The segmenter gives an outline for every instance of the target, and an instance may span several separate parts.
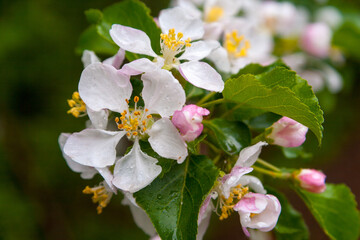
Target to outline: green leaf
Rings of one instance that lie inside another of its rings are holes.
[[[326,191],[320,194],[312,193],[306,191],[299,188],[296,189],[297,192],[304,201],[316,219],[324,230],[324,231],[331,239],[342,240],[354,240],[358,239],[359,235],[360,224],[359,213],[357,209],[355,198],[350,189],[345,185],[341,184],[337,185],[331,184],[327,184]]]
[[[236,74],[231,77],[234,78],[241,76],[239,75],[249,74],[258,75],[272,70],[277,67],[283,67],[289,69],[290,69],[287,65],[280,60],[279,60],[268,66],[261,66],[263,65],[253,63],[249,64],[243,68]]]
[[[252,107],[275,113],[280,115],[289,117],[303,124],[313,131],[317,138],[320,145],[322,137],[323,112],[320,108],[318,101],[307,81],[298,76],[295,72],[284,67],[278,66],[258,75],[246,74],[227,80],[225,84],[223,95],[225,99],[231,101],[252,106]]]
[[[205,134],[203,134],[199,137],[198,137],[193,141],[187,143],[189,151],[194,154],[198,154],[198,148],[197,146],[208,136]]]
[[[270,127],[270,126],[281,118],[281,116],[277,114],[275,114],[271,112],[267,112],[251,119],[250,118],[249,125],[250,127],[256,129],[264,129]]]
[[[150,9],[143,3],[137,0],[127,0],[112,5],[108,7],[103,10],[103,18],[101,22],[97,27],[98,33],[110,42],[113,42],[109,33],[110,29],[113,24],[119,24],[141,30],[145,32],[149,36],[153,50],[157,53],[160,53],[160,38],[161,30],[157,26],[150,14]],[[130,61],[143,57],[141,55],[128,52],[126,54],[127,59]]]
[[[281,205],[281,213],[277,223],[274,230],[276,235],[276,240],[289,240],[287,239],[296,240],[305,240],[309,239],[309,234],[308,229],[300,212],[299,212],[293,208],[284,195],[272,189],[267,188],[268,193],[275,195],[278,199]]]
[[[99,24],[101,21],[103,17],[103,15],[101,11],[97,9],[89,9],[85,11],[85,15],[87,19],[88,22],[92,24]]]
[[[141,150],[148,155],[157,159],[158,161],[157,165],[160,165],[162,168],[162,170],[161,174],[157,177],[161,178],[168,172],[169,172],[171,168],[177,162],[172,159],[170,159],[164,158],[158,155],[151,147],[149,143],[150,142],[140,141]]]
[[[84,50],[91,50],[97,53],[97,54],[114,55],[116,54],[119,48],[118,46],[107,41],[98,34],[95,26],[91,26],[83,32],[80,37],[78,43],[76,50],[77,53],[81,55]]]
[[[227,121],[227,120],[218,118],[220,119],[207,120],[202,122],[206,127],[212,130],[215,135],[220,147],[224,150],[227,154],[232,155],[239,153],[242,149],[250,145],[251,141],[251,134],[249,128],[244,123],[240,122]]]
[[[197,221],[200,207],[214,185],[220,171],[214,165],[212,161],[205,156],[199,155],[191,155],[182,165],[178,164],[174,165],[170,172],[166,173],[164,177],[156,179],[147,187],[134,194],[137,203],[147,212],[159,235],[163,240],[178,239],[196,239],[197,229]]]

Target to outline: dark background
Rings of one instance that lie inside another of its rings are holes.
[[[90,181],[82,179],[68,168],[61,154],[57,141],[60,132],[73,132],[81,130],[84,126],[84,119],[77,119],[65,113],[68,109],[66,101],[77,88],[79,77],[83,68],[80,58],[74,51],[80,34],[88,25],[83,13],[85,9],[94,8],[102,9],[115,1],[75,0],[7,0],[0,2],[0,190],[0,239],[12,240],[23,239],[147,239],[146,235],[137,227],[133,221],[128,207],[122,206],[120,197],[115,196],[101,215],[96,215],[96,205],[92,204],[89,196],[80,192],[87,185],[92,186],[98,182],[99,178]],[[352,83],[339,96],[334,110],[325,116],[324,142],[313,160],[305,162],[295,162],[299,160],[276,160],[280,163],[291,166],[321,167],[327,176],[327,181],[334,183],[346,183],[352,190],[356,196],[360,196],[359,172],[360,168],[359,85],[357,77],[351,77]],[[237,213],[228,220],[220,222],[213,214],[212,223],[205,239],[242,239],[243,236]],[[293,193],[287,192],[291,202],[304,213],[312,235],[311,239],[327,239],[318,225],[300,200]],[[154,17],[161,8],[167,7],[168,2],[146,0],[146,4],[151,7]],[[359,66],[357,62],[349,60],[355,70],[352,76],[358,76]],[[345,1],[349,6],[358,5],[353,1]]]

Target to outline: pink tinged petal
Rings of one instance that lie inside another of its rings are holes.
[[[87,108],[87,113],[89,117],[94,128],[98,129],[102,129],[105,130],[107,126],[108,120],[109,111],[105,109],[104,110],[96,111],[93,110],[88,107]]]
[[[202,204],[200,209],[199,212],[198,221],[198,225],[200,224],[202,220],[204,215],[205,215],[206,210],[208,207],[211,200],[211,195],[208,195],[207,197]]]
[[[254,169],[252,168],[236,166],[234,166],[230,173],[223,176],[221,180],[222,184],[221,190],[222,188],[222,193],[226,199],[229,198],[231,188],[237,186],[243,176],[244,175],[251,172]]]
[[[215,65],[217,69],[221,71],[226,73],[230,72],[231,68],[231,64],[229,58],[228,53],[226,49],[222,47],[218,47],[220,48],[215,49],[207,58],[211,60]]]
[[[200,213],[199,212],[198,221],[198,232],[196,238],[198,240],[202,240],[204,236],[209,225],[212,213],[214,208],[211,202],[209,197],[209,205],[208,203],[204,213],[200,215]]]
[[[205,22],[204,27],[205,32],[203,38],[204,39],[220,40],[219,39],[223,31],[224,27],[224,23],[220,22],[213,22],[211,23],[206,23]]]
[[[246,227],[242,227],[242,229],[244,233],[247,237],[250,237],[250,234]]]
[[[162,67],[157,63],[153,62],[146,58],[142,58],[133,61],[124,65],[120,71],[125,74],[132,76],[133,75],[138,75],[144,72],[151,72],[156,70]]]
[[[156,231],[150,219],[143,209],[142,209],[136,204],[135,200],[132,196],[132,194],[126,193],[125,192],[123,201],[122,202],[123,205],[128,205],[133,216],[133,218],[137,226],[143,230],[146,234],[150,236],[154,236],[156,233]]]
[[[266,142],[258,142],[257,144],[250,146],[240,151],[239,157],[236,163],[235,162],[235,166],[248,167],[252,166],[255,163],[259,156],[261,152],[262,147],[268,145]]]
[[[121,112],[129,107],[128,106],[125,100],[130,98],[132,91],[132,86],[130,82],[129,76],[125,75],[117,70],[113,67],[109,65],[98,63],[94,63],[85,68],[83,72],[82,72],[79,84],[79,93],[81,97],[85,103],[88,107],[95,111],[99,111],[103,109],[109,109],[116,112]]]
[[[139,139],[136,139],[132,149],[128,154],[118,160],[115,165],[114,171],[114,175],[113,184],[118,188],[125,191],[132,193],[136,192],[149,185],[161,172],[162,168],[155,164],[159,161],[154,158],[149,156],[140,150]]]
[[[96,168],[96,169],[99,173],[104,179],[107,185],[108,189],[109,189],[114,193],[116,194],[117,193],[117,189],[115,187],[112,183],[113,178],[113,174],[111,172],[108,167],[104,167],[106,168]]]
[[[178,131],[168,118],[162,118],[154,123],[148,133],[150,137],[148,140],[153,150],[158,153],[162,157],[176,160],[180,164],[185,160],[188,154],[187,147],[186,143],[184,141]]]
[[[272,130],[271,134],[267,137],[273,140],[274,140],[273,144],[285,147],[295,147],[299,146],[303,144],[306,138],[306,134],[308,130],[309,129],[305,126],[299,123],[294,120],[287,117],[283,117],[272,125],[273,130]]]
[[[199,107],[193,104],[191,104],[183,107],[181,111],[176,111],[173,116],[172,119],[172,123],[179,129],[181,134],[182,134],[184,140],[189,142],[194,140],[201,134],[203,129],[203,125],[201,123],[203,119],[203,116],[210,114],[210,113],[207,109]]]
[[[319,171],[312,169],[302,169],[298,175],[297,174],[297,178],[300,182],[300,186],[304,189],[311,192],[317,193],[321,193],[325,191],[326,187],[325,181],[326,177],[326,175]]]
[[[110,34],[114,42],[123,49],[130,52],[147,55],[150,56],[155,57],[158,55],[152,50],[150,38],[148,37],[146,33],[140,30],[129,27],[124,26],[117,24],[113,24],[110,30]]]
[[[84,49],[82,56],[81,60],[82,60],[84,67],[85,68],[91,64],[96,62],[100,62],[100,60],[93,51],[85,50]]]
[[[162,69],[161,69],[143,74],[141,78],[144,85],[142,95],[145,104],[145,108],[149,109],[149,113],[157,113],[164,117],[170,117],[176,110],[180,110],[185,103],[186,99],[185,93],[181,85],[173,76],[170,72]]]
[[[254,213],[258,214],[264,211],[268,204],[268,202],[265,195],[256,193],[248,193],[234,206],[234,210],[243,213]]]
[[[117,54],[103,61],[104,64],[112,65],[114,68],[119,69],[123,62],[125,58],[125,52],[124,50],[120,48],[117,53]]]
[[[199,41],[192,43],[190,47],[187,47],[185,51],[178,59],[181,60],[186,60],[195,61],[200,60],[208,56],[212,51],[220,46],[220,45],[218,41],[210,40],[207,41]]]
[[[176,33],[182,32],[184,36],[183,39],[191,38],[191,40],[195,40],[200,39],[204,35],[204,31],[203,24],[200,18],[197,18],[187,13],[186,10],[180,7],[173,8],[169,8],[161,11],[159,15],[159,23],[161,27],[162,33],[168,34],[169,30],[174,28]]]
[[[251,189],[257,193],[266,194],[266,191],[263,186],[261,181],[256,177],[252,176],[242,176],[238,183],[242,185],[243,186],[247,186],[251,188]]]
[[[99,168],[103,168],[114,164],[116,157],[116,152],[115,148],[119,141],[126,133],[125,131],[113,132],[96,129],[86,129],[80,132],[72,134],[68,139],[64,147],[64,153],[68,155],[74,161],[80,164],[93,167]]]
[[[328,56],[330,48],[332,35],[331,28],[330,30],[329,26],[323,23],[312,23],[314,24],[309,24],[305,29],[302,35],[301,41],[301,45],[304,50],[313,55],[317,57],[324,58]]]
[[[220,74],[208,64],[204,62],[192,61],[190,62],[183,63],[179,65],[179,71],[184,78],[192,84],[197,87],[202,88],[206,90],[218,92],[222,92],[224,88],[224,83],[222,79]]]
[[[95,168],[87,166],[85,166],[74,161],[66,154],[63,152],[64,146],[67,140],[71,134],[63,133],[61,133],[58,140],[63,156],[65,159],[67,164],[72,171],[79,173],[81,173],[81,177],[84,179],[91,179],[97,172]]]

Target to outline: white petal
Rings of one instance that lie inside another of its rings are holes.
[[[205,89],[210,91],[221,92],[224,88],[224,83],[222,79],[220,74],[208,64],[204,62],[193,61],[189,62],[183,63],[179,65],[179,71],[184,78],[192,84],[197,87]]]
[[[161,29],[163,33],[168,34],[169,30],[174,28],[176,33],[182,32],[184,36],[183,39],[191,38],[193,40],[200,39],[204,35],[204,31],[203,24],[200,18],[196,18],[186,12],[186,10],[180,7],[171,8],[167,9],[161,11],[159,15],[159,22]]]
[[[221,47],[219,47],[211,53],[208,57],[208,59],[209,59],[215,64],[216,68],[223,72],[227,73],[230,72],[231,66],[229,59],[228,54],[225,48]]]
[[[110,30],[110,34],[114,42],[123,49],[130,52],[141,54],[143,54],[155,57],[158,55],[152,50],[150,38],[148,37],[146,33],[140,30],[129,27],[124,26],[117,24],[113,24]]]
[[[163,157],[172,159],[177,160],[178,163],[182,163],[186,158],[188,154],[187,147],[186,143],[185,143],[180,134],[173,124],[172,124],[170,120],[166,118],[162,118],[154,123],[149,132],[149,136],[150,136],[148,140],[153,150]]]
[[[162,65],[160,65],[157,63],[153,62],[146,58],[142,58],[133,61],[124,65],[120,71],[126,74],[131,76],[134,75],[138,75],[144,72],[151,72],[162,67]]]
[[[79,173],[81,173],[81,177],[84,179],[91,179],[97,173],[96,169],[95,169],[91,167],[82,165],[72,160],[69,156],[64,153],[63,149],[66,142],[68,138],[71,134],[63,133],[61,133],[58,140],[63,156],[65,159],[67,163],[67,164],[72,171]]]
[[[84,49],[83,54],[81,59],[82,61],[85,69],[88,65],[89,65],[96,62],[100,62],[100,60],[93,51],[85,50]]]
[[[113,165],[115,161],[116,157],[116,152],[115,148],[120,139],[127,133],[123,131],[113,132],[103,130],[93,129],[86,129],[80,132],[72,134],[68,139],[64,147],[64,152],[72,159],[76,162],[84,165],[98,168],[102,168],[108,166]]]
[[[102,129],[105,130],[107,126],[108,120],[109,111],[105,109],[104,110],[96,111],[93,110],[88,107],[87,108],[87,113],[89,117],[94,128],[98,129]]]
[[[124,196],[124,200],[123,198],[122,204],[127,205],[129,206],[135,222],[137,226],[143,230],[144,232],[150,236],[154,236],[156,233],[156,231],[150,219],[144,210],[139,207],[136,203],[134,205],[135,200],[132,196],[132,194],[126,194],[125,192]],[[128,198],[132,198],[131,200]]]
[[[185,59],[190,61],[195,60],[200,60],[208,56],[211,52],[212,51],[220,46],[220,45],[218,41],[210,40],[207,41],[199,41],[192,43],[190,47],[187,47],[185,51],[178,59],[181,60]]]
[[[266,191],[263,186],[261,181],[257,178],[253,176],[244,176],[239,180],[239,184],[241,184],[243,186],[248,186],[256,192],[258,193],[265,194],[266,194]]]
[[[125,100],[130,98],[132,91],[132,87],[128,76],[120,72],[113,67],[109,65],[98,63],[94,63],[85,68],[83,72],[82,72],[79,84],[79,93],[86,105],[95,111],[99,111],[103,109],[109,109],[116,112],[121,112],[128,107],[128,106]]]
[[[141,151],[139,143],[137,138],[132,149],[128,154],[118,160],[115,165],[114,174],[113,184],[120,189],[132,193],[136,192],[140,190],[150,184],[161,172],[162,168],[155,164],[159,161],[154,158],[149,156]]]
[[[116,194],[117,190],[113,184],[112,185],[113,175],[111,172],[108,167],[104,167],[106,168],[96,168],[96,169],[99,173],[104,179],[107,185],[108,189],[109,189],[114,193]]]
[[[112,65],[114,68],[119,69],[123,62],[125,58],[125,52],[124,50],[120,48],[117,53],[117,54],[109,58],[104,60],[103,63],[105,64]]]
[[[143,74],[141,79],[142,79],[144,85],[143,89],[142,94],[145,104],[145,108],[149,109],[149,113],[157,113],[164,117],[170,117],[177,110],[181,110],[185,103],[186,99],[185,93],[181,85],[173,76],[170,72],[162,69],[161,69]]]
[[[259,142],[256,144],[245,148],[240,152],[239,157],[236,163],[235,162],[235,166],[248,167],[252,166],[255,163],[259,156],[261,152],[262,146],[264,146],[269,145],[265,142]]]

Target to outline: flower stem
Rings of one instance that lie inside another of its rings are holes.
[[[275,166],[259,158],[256,162],[276,172],[281,172],[281,170]]]
[[[210,93],[206,95],[195,104],[199,106],[204,103],[212,97],[215,96],[216,92],[210,92]]]
[[[214,100],[206,103],[204,103],[199,106],[204,107],[205,107],[213,105],[218,104],[225,102],[225,99],[221,98],[221,99]]]
[[[271,171],[264,169],[260,167],[254,166],[251,167],[256,171],[266,175],[268,175],[275,178],[287,179],[291,177],[291,174],[290,173],[276,172]]]

